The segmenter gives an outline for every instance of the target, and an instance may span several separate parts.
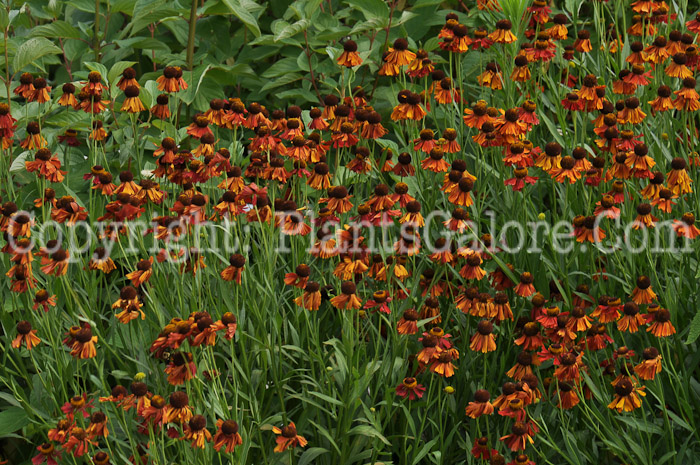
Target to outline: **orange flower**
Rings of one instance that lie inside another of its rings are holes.
[[[74,95],[76,90],[75,86],[71,83],[65,83],[62,87],[62,94],[57,103],[61,106],[75,108],[78,103]]]
[[[490,394],[487,390],[479,389],[474,393],[474,401],[470,402],[466,408],[466,415],[475,419],[480,417],[483,415],[492,415],[494,411],[494,406],[490,402]]]
[[[353,67],[358,66],[362,63],[362,59],[360,57],[357,52],[357,44],[352,40],[348,40],[343,43],[343,52],[336,61],[339,66],[343,66],[349,68]]]
[[[474,186],[474,181],[467,177],[462,177],[457,184],[457,188],[454,189],[449,193],[448,200],[452,204],[463,207],[468,207],[473,204],[473,200],[471,196],[471,192]]]
[[[95,446],[98,444],[90,439],[86,431],[82,428],[76,426],[71,429],[69,438],[64,446],[64,450],[75,457],[81,457],[87,453],[90,445]]]
[[[49,312],[49,306],[54,307],[56,306],[56,295],[50,295],[47,291],[42,289],[36,292],[33,302],[32,310],[37,310],[40,306],[45,312]]]
[[[281,428],[273,427],[272,430],[277,436],[276,441],[276,446],[273,452],[283,452],[289,448],[304,447],[308,444],[307,440],[303,437],[297,434],[296,426],[292,421],[288,425]]]
[[[120,90],[125,91],[127,87],[132,86],[140,87],[138,82],[136,79],[136,71],[132,67],[128,67],[124,69],[119,80],[116,84],[117,88],[122,89]]]
[[[355,295],[356,289],[356,284],[350,281],[344,281],[341,285],[341,294],[331,299],[330,302],[335,308],[348,310],[351,309],[359,309],[361,306],[361,300]]]
[[[485,87],[489,87],[494,90],[499,90],[503,88],[503,83],[502,76],[499,66],[494,62],[490,62],[486,65],[485,69],[477,78],[479,85]]]
[[[504,442],[510,450],[515,451],[525,450],[528,442],[533,445],[534,441],[532,435],[537,432],[536,426],[517,421],[511,426],[511,434],[501,437],[500,440]]]
[[[169,119],[171,114],[169,107],[169,98],[167,94],[161,94],[156,97],[156,104],[152,107],[151,107],[150,111],[155,117],[160,119],[165,120]]]
[[[36,336],[37,330],[32,328],[31,322],[26,321],[21,321],[16,324],[17,336],[12,340],[11,347],[17,349],[26,344],[26,349],[31,350],[38,345],[42,341]]]
[[[676,233],[680,237],[684,237],[690,239],[694,239],[700,236],[700,230],[695,224],[695,218],[694,214],[690,213],[685,213],[680,220],[674,220],[673,227]]]
[[[219,419],[216,424],[217,427],[217,431],[213,438],[214,448],[219,453],[223,448],[226,453],[233,453],[236,446],[242,445],[242,439],[239,433],[239,427],[238,423],[232,420],[225,420]]]
[[[90,423],[86,431],[89,437],[101,436],[106,438],[109,434],[107,426],[107,419],[106,415],[102,412],[97,411],[93,413],[90,417]]]
[[[520,276],[520,280],[518,284],[514,290],[516,294],[521,297],[529,297],[535,293],[535,289],[533,284],[534,280],[534,276],[529,272],[523,272]]]
[[[700,101],[699,103],[700,96],[695,89],[696,85],[696,81],[693,77],[683,78],[683,86],[680,90],[673,92],[677,96],[673,103],[673,107],[678,110],[683,111],[697,111],[700,107]]]
[[[103,122],[98,120],[94,120],[92,125],[92,129],[89,136],[90,139],[96,141],[102,141],[106,139],[108,135],[106,131],[104,130],[103,126]]]
[[[33,85],[34,79],[31,73],[26,72],[21,74],[19,79],[20,83],[14,90],[13,93],[23,98],[27,99],[32,95],[34,91],[34,87]]]
[[[305,285],[303,294],[295,299],[294,301],[296,305],[311,311],[314,311],[319,309],[321,302],[321,298],[320,285],[316,282],[310,281]]]
[[[419,316],[415,309],[407,309],[397,323],[397,332],[402,335],[410,335],[418,333],[418,328],[417,323],[419,319]]]
[[[505,374],[508,376],[517,380],[521,380],[524,376],[533,374],[532,367],[533,364],[539,364],[539,360],[536,355],[531,354],[526,352],[521,352],[517,357],[516,364]]]
[[[178,72],[176,67],[168,66],[163,69],[163,74],[156,79],[157,85],[158,90],[170,93],[178,92],[181,88],[178,78],[177,79]]]
[[[93,335],[92,331],[89,325],[85,324],[82,328],[78,328],[71,340],[69,340],[71,349],[71,355],[76,358],[81,359],[86,359],[96,357],[96,351],[95,344],[99,338]]]
[[[220,272],[220,276],[226,281],[234,281],[235,283],[240,285],[242,280],[242,274],[246,262],[246,258],[242,255],[237,253],[230,256],[229,261],[229,266]]]
[[[647,332],[651,332],[655,337],[668,337],[676,333],[676,329],[675,328],[670,320],[670,312],[666,309],[660,308],[653,313],[653,323],[647,328]]]
[[[503,19],[496,22],[496,30],[489,35],[489,39],[496,43],[508,44],[516,41],[517,37],[511,32],[512,25],[511,20]]]
[[[20,142],[20,146],[25,149],[30,150],[40,149],[46,147],[47,143],[46,139],[41,135],[40,130],[39,124],[36,122],[29,122],[26,127],[27,135],[25,139]]]
[[[662,357],[657,349],[653,347],[647,347],[642,354],[644,360],[634,367],[635,372],[642,380],[653,380],[657,374],[662,371],[662,362],[661,364]]]
[[[124,91],[126,98],[122,105],[120,109],[123,112],[133,113],[137,113],[147,110],[144,106],[139,97],[140,91],[139,87],[136,85],[128,85]]]
[[[631,333],[637,332],[640,325],[645,323],[645,318],[639,314],[639,306],[634,302],[626,302],[623,307],[623,315],[617,322],[617,329],[622,332],[627,331]]]
[[[477,326],[477,332],[472,337],[470,341],[470,348],[472,351],[486,353],[496,350],[495,336],[492,334],[493,330],[493,324],[487,320],[481,320]]]
[[[25,161],[25,166],[28,172],[32,172],[37,171],[40,178],[46,179],[50,182],[54,183],[58,183],[63,181],[66,171],[60,170],[61,164],[57,156],[52,154],[51,151],[45,148],[41,148],[36,152],[34,161]]]
[[[393,108],[391,115],[391,119],[395,121],[404,120],[412,120],[419,121],[423,119],[427,114],[425,110],[421,105],[423,101],[422,95],[410,92],[411,91],[400,91],[398,98],[399,104]]]
[[[463,120],[466,126],[472,128],[480,129],[485,122],[491,122],[492,118],[488,113],[488,107],[485,101],[481,100],[475,103],[471,108],[465,108],[464,113]]]
[[[564,381],[557,382],[557,393],[558,401],[557,406],[563,409],[570,409],[577,405],[580,401],[577,392],[572,384],[568,382]]]
[[[517,82],[526,82],[530,80],[531,76],[530,71],[528,67],[528,58],[523,54],[515,57],[513,70],[510,77],[512,81]]]
[[[137,287],[145,283],[151,278],[152,272],[153,257],[148,257],[150,258],[141,260],[137,263],[136,270],[131,272],[126,275],[127,279],[131,280],[133,286]]]
[[[348,213],[352,208],[353,206],[349,199],[353,196],[348,195],[348,189],[343,186],[334,186],[328,190],[329,198],[319,199],[318,203],[328,203],[328,209],[335,213]]]
[[[398,67],[410,64],[416,57],[415,53],[408,50],[408,41],[403,38],[399,38],[394,41],[393,47],[389,47],[385,62]]]
[[[39,77],[33,80],[33,84],[34,90],[26,97],[28,102],[32,102],[45,103],[50,101],[51,99],[50,95],[51,89],[44,78]]]
[[[181,439],[191,441],[191,446],[202,449],[205,447],[206,442],[212,442],[212,435],[206,428],[206,419],[204,416],[197,414],[192,417],[184,426],[184,437]]]
[[[637,408],[641,407],[641,401],[640,396],[645,396],[644,387],[636,387],[630,379],[622,379],[615,387],[615,398],[608,406],[608,408],[616,410],[618,413],[632,411]]]
[[[62,276],[66,274],[68,268],[70,256],[68,252],[59,248],[50,254],[50,255],[42,257],[42,262],[41,271],[47,275]]]
[[[625,107],[622,111],[617,114],[618,122],[622,124],[630,124],[634,125],[639,124],[643,121],[646,115],[639,107],[640,103],[638,97],[630,97],[625,100]]]
[[[199,139],[206,134],[214,135],[209,126],[209,121],[207,117],[202,114],[194,115],[193,121],[187,128],[187,134],[195,138]]]
[[[169,365],[164,370],[167,375],[167,380],[171,385],[176,386],[183,384],[186,381],[193,379],[196,375],[196,366],[193,360],[192,354],[188,352],[177,352],[172,355]]]
[[[642,275],[637,280],[637,285],[632,292],[631,298],[635,303],[640,304],[650,304],[657,297],[651,287],[651,283],[650,279],[646,276]]]
[[[665,70],[665,74],[671,77],[682,79],[688,78],[692,78],[693,74],[691,70],[686,66],[687,60],[686,53],[682,52],[674,54],[672,58],[672,62]]]
[[[446,378],[453,376],[456,368],[452,361],[455,358],[452,350],[448,350],[440,353],[432,360],[430,366],[430,370],[435,373]]]

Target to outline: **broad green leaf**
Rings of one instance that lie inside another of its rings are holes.
[[[250,11],[243,6],[240,0],[223,0],[223,3],[227,5],[233,15],[235,16],[249,28],[257,38],[262,34],[259,27],[257,21]]]
[[[290,58],[292,57],[279,60],[262,73],[261,77],[265,78],[269,78],[282,76],[287,74],[293,72],[299,71],[296,58]]]
[[[311,18],[314,13],[318,11],[320,11],[319,7],[322,2],[322,0],[308,0],[304,8],[305,17],[307,18]]]
[[[387,445],[392,445],[381,433],[371,426],[367,425],[359,425],[354,427],[349,431],[348,430],[348,435],[361,435],[380,439],[383,443]]]
[[[439,439],[436,437],[430,441],[423,445],[423,446],[413,460],[413,465],[419,464],[423,458],[429,453],[432,447],[436,444]]]
[[[281,29],[275,36],[274,40],[276,42],[292,37],[301,32],[305,30],[310,26],[311,22],[307,19],[301,19],[292,24],[290,24]]]
[[[10,407],[0,413],[0,437],[5,437],[21,429],[29,423],[29,419],[24,409],[17,407]]]
[[[110,4],[110,9],[112,13],[124,13],[131,16],[133,13],[137,0],[115,0]]]
[[[690,328],[688,336],[685,343],[690,344],[694,343],[700,335],[700,311],[696,311],[696,312],[690,324]]]
[[[181,96],[183,102],[190,105],[195,100],[197,92],[208,71],[212,68],[212,65],[200,65],[191,72],[189,71],[183,71],[183,78],[188,82],[189,86],[185,94]]]
[[[3,8],[0,8],[0,29],[4,30],[9,24],[10,23],[10,19],[7,10]]]
[[[275,79],[272,79],[265,84],[261,89],[261,93],[271,89],[292,83],[299,80],[303,78],[302,74],[296,73],[289,73],[281,76]]]
[[[32,37],[59,38],[72,38],[77,39],[81,37],[81,33],[80,30],[65,21],[57,20],[51,23],[35,27],[31,30],[30,35]]]
[[[307,450],[303,453],[299,459],[298,465],[305,465],[313,463],[314,460],[321,455],[325,454],[329,452],[329,450],[324,448],[318,447],[312,447]]]
[[[22,172],[26,171],[25,163],[31,154],[31,151],[24,151],[18,156],[13,160],[9,170],[11,173]]]
[[[48,55],[60,54],[61,52],[60,48],[47,39],[40,37],[36,37],[26,41],[19,46],[13,60],[13,67],[16,74],[30,64],[34,63],[42,57]]]
[[[135,15],[135,20],[131,23],[131,29],[128,36],[134,36],[136,33],[152,24],[157,23],[166,18],[173,17],[180,17],[180,11],[172,8],[163,8],[161,7],[142,15]]]
[[[390,11],[386,1],[382,0],[345,0],[347,4],[362,11],[367,20],[378,19],[383,19],[387,24],[388,22]]]

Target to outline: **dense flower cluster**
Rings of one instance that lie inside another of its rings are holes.
[[[0,133],[5,154],[18,145],[27,152],[25,171],[35,177],[39,197],[12,196],[2,203],[0,220],[10,291],[32,307],[22,311],[10,346],[19,351],[62,350],[55,335],[56,289],[64,293],[70,273],[93,273],[118,290],[118,298],[110,303],[116,323],[142,328],[142,320],[160,321],[160,333],[140,330],[141,344],[146,344],[171,390],[137,381],[97,395],[77,394],[65,402],[32,463],[56,464],[64,456],[89,456],[96,465],[117,463],[107,447],[111,437],[124,431],[109,426],[112,418],[128,418],[135,431],[131,463],[148,463],[148,452],[163,435],[227,454],[251,439],[239,433],[239,423],[249,423],[242,409],[212,414],[206,405],[189,402],[192,390],[203,377],[212,390],[222,385],[215,357],[233,351],[240,334],[238,308],[181,309],[179,318],[154,314],[153,299],[160,291],[153,282],[189,279],[195,287],[219,278],[227,289],[248,285],[251,256],[243,251],[218,257],[193,245],[198,226],[210,223],[254,226],[253,248],[269,247],[263,241],[280,233],[298,245],[312,243],[301,262],[295,254],[279,278],[283,294],[300,312],[335,312],[360,345],[362,328],[371,325],[396,334],[404,351],[395,401],[411,404],[436,395],[435,388],[466,383],[460,360],[484,360],[484,377],[462,403],[474,438],[472,456],[492,463],[533,464],[541,428],[532,413],[537,405],[566,410],[605,398],[608,408],[622,414],[641,408],[647,384],[664,372],[665,339],[675,335],[674,316],[652,261],[625,284],[620,260],[587,254],[579,277],[546,275],[543,267],[503,251],[499,238],[477,233],[474,223],[489,196],[504,191],[525,208],[537,192],[555,214],[560,195],[579,196],[585,209],[564,208],[576,243],[596,245],[612,242],[614,221],[625,217],[634,223],[631,232],[654,229],[663,220],[671,223],[674,236],[692,242],[700,233],[695,224],[693,178],[700,161],[691,151],[698,138],[692,122],[700,104],[696,87],[698,18],[681,27],[665,1],[632,2],[633,20],[621,39],[611,27],[599,45],[610,58],[624,63],[617,76],[597,76],[568,65],[594,53],[591,34],[538,0],[527,9],[520,33],[496,0],[478,1],[478,8],[493,14],[493,26],[469,30],[456,14],[447,14],[435,51],[413,50],[407,38],[397,38],[384,52],[377,73],[400,87],[387,113],[365,85],[325,95],[317,107],[276,109],[238,97],[215,99],[180,132],[164,134],[152,150],[136,150],[128,164],[115,171],[105,152],[116,113],[127,113],[137,138],[136,118],[175,123],[178,95],[191,85],[180,67],[167,66],[158,80],[152,108],[144,107],[136,70],[126,67],[115,84],[93,70],[85,82],[48,86],[46,78],[23,73],[13,91],[17,101],[90,114],[91,126],[86,133],[68,129],[49,144],[43,133],[54,112],[28,122],[21,138],[9,102],[0,103]],[[88,220],[106,224],[88,257],[73,257],[67,245],[55,239],[34,246],[32,230],[49,219],[68,226]],[[65,349],[80,365],[108,350],[105,327],[81,311],[62,330]],[[688,129],[675,141],[689,150],[669,157],[643,129],[651,118],[661,128],[671,113]],[[270,430],[276,435],[274,453],[305,446],[315,430],[312,422],[296,424],[286,417]],[[141,218],[152,222],[140,237],[157,243],[158,253],[113,257],[130,234],[129,226]],[[403,228],[390,253],[377,253],[368,241],[372,228]],[[492,352],[508,359],[505,371],[488,375],[504,379],[500,392],[489,392],[485,366]],[[348,70],[365,65],[356,42],[347,38],[335,62]],[[68,161],[71,149],[87,145],[91,168],[76,179]],[[461,55],[477,54],[485,62],[473,82],[462,81]],[[448,211],[451,217],[425,233],[427,207]],[[558,114],[564,136],[572,124],[575,135],[567,138],[542,125]],[[82,184],[87,194],[81,198],[66,187]],[[485,421],[503,426],[485,435]]]

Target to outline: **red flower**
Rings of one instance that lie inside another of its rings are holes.
[[[417,379],[410,377],[403,379],[402,383],[396,387],[396,394],[401,397],[404,398],[408,397],[411,401],[416,399],[420,399],[424,394],[426,388],[422,385],[417,383]]]

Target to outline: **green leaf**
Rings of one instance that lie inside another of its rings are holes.
[[[392,445],[381,433],[371,426],[367,425],[359,425],[352,428],[348,433],[348,435],[361,435],[369,437],[379,438],[383,443],[387,445]]]
[[[18,156],[13,160],[9,170],[11,174],[12,173],[23,172],[26,170],[25,162],[32,152],[28,151],[24,151]]]
[[[293,23],[288,25],[284,27],[276,34],[274,38],[275,42],[276,42],[292,37],[297,34],[305,30],[310,26],[311,22],[307,19],[301,19]]]
[[[247,26],[250,31],[257,37],[261,36],[261,32],[256,19],[241,3],[240,0],[223,0],[223,3],[230,9],[231,13]]]
[[[45,38],[37,37],[28,40],[20,45],[14,57],[13,66],[15,73],[20,71],[30,64],[33,64],[43,56],[60,54],[61,52],[60,48]]]
[[[278,60],[261,74],[261,77],[266,78],[270,78],[282,76],[286,75],[290,73],[299,71],[296,58],[290,58],[292,57]]]
[[[34,27],[30,33],[30,37],[61,38],[70,38],[77,39],[81,37],[81,33],[80,30],[65,21],[57,20],[51,23]]]
[[[129,36],[134,36],[139,31],[147,27],[151,24],[157,23],[166,18],[173,17],[180,17],[180,13],[178,10],[171,8],[164,8],[157,8],[144,14],[135,14],[135,18],[131,25],[131,29],[129,32]]]
[[[294,82],[303,78],[302,74],[296,73],[289,73],[283,75],[276,79],[269,80],[261,89],[261,93],[262,92]]]
[[[415,457],[412,463],[414,465],[421,463],[421,460],[429,453],[431,449],[439,439],[439,438],[436,437],[424,445]]]
[[[390,12],[386,1],[381,0],[347,0],[345,3],[362,11],[367,20],[378,19],[383,19],[387,24]]]
[[[5,437],[21,429],[29,423],[29,419],[24,409],[17,407],[10,407],[0,413],[0,437]]]
[[[12,405],[16,407],[20,407],[21,405],[19,401],[12,395],[8,393],[4,392],[0,392],[0,399],[2,399],[9,403],[11,405]]]
[[[190,104],[194,101],[198,90],[207,73],[212,67],[211,63],[210,65],[203,65],[196,68],[192,72],[188,71],[183,71],[184,75],[183,76],[189,84],[189,86],[185,94],[181,97],[183,102]]]
[[[136,0],[115,0],[110,4],[110,9],[112,13],[125,13],[129,15],[133,15],[134,8],[137,2]]]
[[[344,406],[345,404],[346,403],[339,401],[341,400],[336,399],[324,394],[314,391],[309,391],[308,394],[312,395],[321,399],[329,403],[339,406]]]
[[[588,386],[595,397],[597,399],[602,402],[604,399],[601,394],[597,387],[588,374],[582,371],[581,373],[585,381],[587,386]]]
[[[313,463],[314,459],[315,459],[321,455],[325,454],[329,452],[329,450],[324,448],[318,447],[312,447],[305,451],[301,456],[299,460],[298,465],[305,465]]]
[[[10,19],[7,10],[3,8],[0,8],[0,29],[4,29],[9,25],[10,21]]]
[[[690,344],[694,343],[700,335],[700,311],[697,311],[692,320],[690,324],[690,329],[685,343]]]
[[[315,12],[320,11],[319,7],[322,2],[322,0],[311,0],[306,3],[306,4],[304,8],[304,13],[307,18],[310,18]]]

